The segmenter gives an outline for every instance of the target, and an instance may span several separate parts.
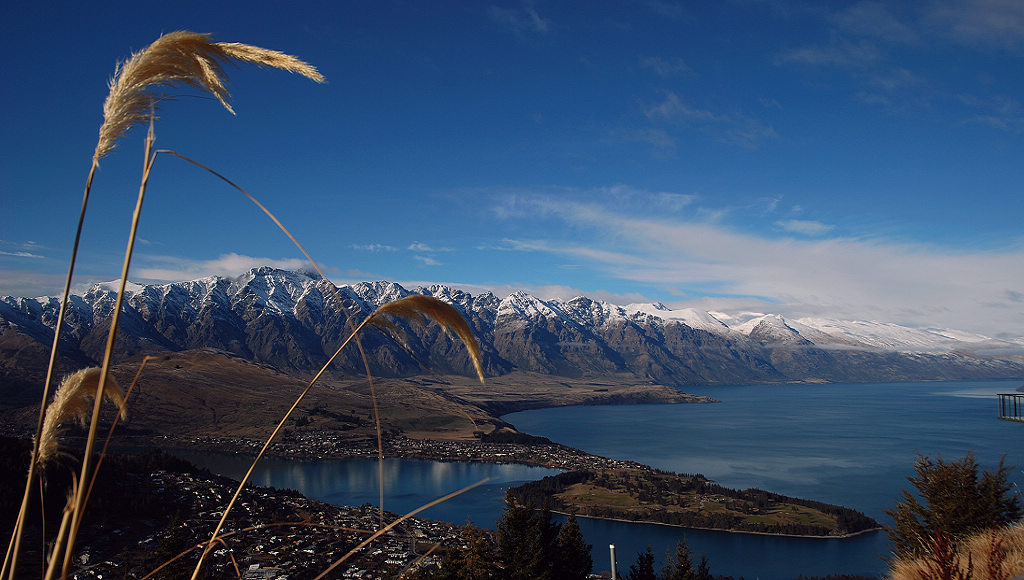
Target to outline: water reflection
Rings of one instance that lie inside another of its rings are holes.
[[[462,523],[469,519],[482,526],[493,527],[503,508],[505,491],[511,486],[561,472],[555,469],[514,464],[447,462],[392,458],[385,458],[384,463],[384,508],[390,511],[404,513],[417,508],[437,498],[488,478],[488,483],[423,512],[422,516]],[[252,484],[298,490],[310,498],[341,505],[379,504],[379,475],[377,459],[327,460],[308,460],[265,457],[251,476]],[[251,465],[252,457],[238,454],[176,450],[175,454],[215,473],[237,479],[241,478]]]

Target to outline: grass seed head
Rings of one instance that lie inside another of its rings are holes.
[[[377,315],[386,314],[420,322],[425,318],[438,323],[446,333],[453,332],[461,339],[468,349],[480,382],[484,382],[481,352],[476,338],[468,324],[459,312],[451,305],[433,297],[414,294],[400,299],[389,302],[379,307],[370,318],[369,323],[388,330],[387,322],[379,319]]]
[[[186,31],[176,31],[164,35],[117,67],[114,78],[109,83],[110,91],[104,105],[104,121],[94,155],[94,163],[113,149],[117,140],[133,126],[148,119],[152,114],[156,98],[149,92],[153,87],[162,86],[167,87],[184,86],[207,92],[219,101],[229,112],[234,112],[229,103],[230,95],[225,85],[226,77],[222,64],[236,60],[284,70],[302,75],[321,83],[325,79],[314,67],[292,56],[280,52],[238,43],[213,43],[209,35]]]
[[[41,465],[56,455],[58,450],[57,442],[60,426],[75,418],[83,425],[91,406],[90,401],[94,395],[101,376],[101,368],[91,367],[74,372],[65,378],[56,391],[53,400],[47,408],[40,440],[38,463]],[[104,388],[104,395],[120,408],[124,400],[123,391],[113,376],[108,374]],[[122,410],[122,419],[126,418],[126,413]]]

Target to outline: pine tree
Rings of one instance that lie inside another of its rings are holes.
[[[694,580],[713,580],[710,570],[708,559],[706,554],[702,554],[700,561],[694,572]]]
[[[561,527],[557,539],[555,548],[556,566],[554,577],[560,580],[583,580],[590,574],[593,568],[593,561],[591,553],[591,545],[585,543],[574,513],[570,513],[566,522]]]
[[[945,534],[956,540],[988,528],[1003,526],[1020,518],[1024,513],[1018,496],[1011,493],[1013,488],[1008,479],[1012,469],[1001,460],[995,472],[985,471],[979,476],[979,469],[973,453],[953,462],[946,462],[939,458],[935,461],[920,455],[915,463],[915,475],[907,478],[916,490],[919,498],[907,490],[902,491],[902,499],[887,514],[894,519],[895,526],[887,530],[898,556],[915,556],[927,552],[927,542],[939,533]]]
[[[557,540],[560,526],[551,522],[550,511],[546,510],[537,512],[529,508],[516,505],[512,500],[508,498],[506,509],[497,526],[498,555],[504,568],[503,578],[511,580],[556,580],[554,573],[557,549]]]
[[[657,576],[655,572],[654,565],[655,558],[652,550],[649,545],[645,551],[638,553],[635,564],[631,564],[628,575],[626,576],[627,580],[657,580]]]
[[[442,562],[439,570],[433,574],[424,575],[435,580],[487,580],[495,577],[496,571],[494,563],[495,557],[493,545],[482,530],[471,525],[463,527],[462,534],[466,547],[455,547],[449,550]]]
[[[666,559],[666,563],[663,568],[662,576],[663,580],[694,580],[694,572],[692,560],[693,555],[685,541],[681,540],[677,542],[675,553],[667,555]]]

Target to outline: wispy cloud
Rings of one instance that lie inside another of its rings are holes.
[[[899,16],[893,13],[892,7],[886,3],[874,1],[862,1],[847,5],[835,12],[829,14],[828,18],[837,28],[846,32],[867,38],[871,38],[892,44],[917,44],[921,39],[921,34],[913,25],[905,21]]]
[[[427,256],[416,255],[412,257],[418,261],[422,264],[426,266],[439,266],[443,264],[441,262],[431,257]]]
[[[869,41],[836,40],[829,44],[823,45],[808,46],[785,50],[776,55],[775,64],[795,64],[815,66],[831,66],[847,68],[863,68],[873,65],[881,58],[881,53],[876,44]]]
[[[655,72],[659,76],[663,78],[667,78],[681,75],[692,72],[691,68],[687,65],[683,59],[679,57],[672,57],[668,58],[658,57],[644,57],[640,59],[640,65]]]
[[[1014,52],[1024,51],[1024,4],[1016,0],[951,0],[953,1],[925,3],[927,7],[921,23],[936,34],[945,35],[960,43],[977,47],[992,48]]]
[[[517,35],[538,34],[547,33],[550,29],[551,25],[550,21],[542,17],[532,5],[528,5],[520,9],[509,9],[495,6],[491,6],[488,10],[488,17],[494,22],[512,31]]]
[[[645,114],[648,120],[663,129],[667,126],[690,126],[709,134],[719,141],[751,149],[758,147],[763,141],[777,136],[775,129],[756,118],[741,114],[726,114],[691,106],[674,92],[668,92],[661,102],[646,109]]]
[[[641,4],[649,10],[662,17],[676,20],[680,20],[686,18],[687,14],[683,6],[679,3],[663,0],[644,0]]]
[[[555,217],[564,217],[565,212],[579,212],[579,218],[596,209],[605,211],[657,215],[674,214],[685,211],[692,215],[708,215],[703,208],[697,207],[699,195],[665,191],[650,191],[621,184],[584,190],[569,188],[557,189],[549,192],[496,190],[489,191],[496,201],[491,209],[496,217],[503,219],[523,218],[533,220]],[[593,203],[593,199],[601,199],[602,206],[598,206]]]
[[[820,236],[826,234],[834,229],[834,226],[811,220],[803,220],[792,219],[776,221],[776,225],[785,231],[810,236]]]
[[[218,275],[223,276],[237,276],[254,267],[269,266],[285,269],[297,269],[310,265],[307,261],[299,258],[289,259],[275,259],[243,255],[235,253],[229,253],[210,260],[193,260],[179,257],[143,255],[136,261],[139,265],[132,278],[157,281],[174,281],[189,280]]]
[[[390,245],[375,243],[370,244],[352,244],[350,247],[355,250],[377,253],[380,252],[394,252],[398,249]]]
[[[946,326],[989,333],[1008,332],[1024,336],[1024,311],[1000,306],[1011,305],[1012,292],[1024,286],[1024,272],[1019,267],[1024,255],[1019,247],[1000,251],[968,253],[930,245],[855,238],[826,238],[815,240],[770,237],[738,232],[721,225],[690,220],[638,216],[579,202],[561,203],[557,198],[537,198],[537,209],[579,231],[588,231],[586,243],[538,239],[505,239],[504,246],[508,251],[540,252],[569,257],[615,279],[659,287],[677,287],[683,295],[689,287],[713,288],[718,296],[755,297],[774,302],[778,311],[886,321],[925,326]],[[811,221],[790,220],[789,226],[823,237],[828,226]]]
[[[16,251],[12,252],[0,250],[0,255],[16,257],[24,258],[41,259],[45,256],[35,254],[25,251]]]
[[[1002,130],[1019,133],[1024,132],[1024,107],[1015,99],[1005,96],[998,96],[984,99],[975,96],[962,94],[957,97],[972,111],[963,119],[966,124],[978,124]]]
[[[852,95],[861,102],[904,111],[917,111],[936,102],[954,106],[959,98],[963,102],[962,84],[943,87],[939,78],[922,65],[925,53],[953,49],[983,53],[1007,52],[1018,55],[1024,53],[1024,3],[1014,0],[958,0],[911,3],[898,6],[888,3],[866,0],[833,8],[815,11],[829,30],[829,40],[820,43],[784,49],[775,54],[774,61],[777,66],[799,65],[809,68],[833,68],[848,71],[856,85]],[[961,114],[961,118],[999,129],[1019,130],[1021,118],[988,106],[979,111]]]
[[[446,247],[435,247],[428,244],[416,241],[410,244],[407,249],[416,252],[424,252],[428,253],[433,252],[450,252],[455,251],[454,248]]]
[[[59,294],[65,281],[65,276],[62,274],[31,271],[25,270],[0,268],[0,295],[6,295],[22,297],[32,297]]]
[[[35,242],[30,240],[23,242],[13,242],[5,240],[0,240],[0,256],[7,256],[19,258],[38,259],[43,259],[46,257],[40,253],[44,248]]]

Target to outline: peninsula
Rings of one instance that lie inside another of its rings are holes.
[[[758,489],[736,490],[723,487],[698,474],[684,475],[646,468],[575,470],[524,484],[509,490],[508,494],[516,503],[584,517],[739,532],[810,537],[846,537],[882,528],[875,520],[855,510],[820,502],[789,497]]]

